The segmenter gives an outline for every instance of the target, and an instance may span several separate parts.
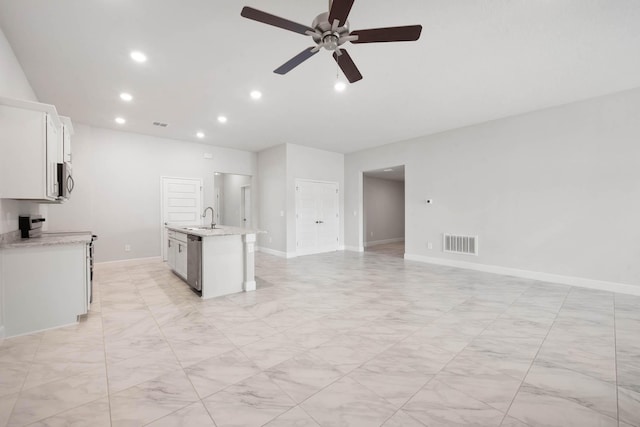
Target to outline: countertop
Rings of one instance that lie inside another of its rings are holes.
[[[91,242],[92,232],[86,231],[81,232],[60,232],[42,233],[43,236],[25,239],[20,239],[19,234],[17,239],[8,240],[0,243],[0,248],[18,248],[29,247],[48,246],[87,243]]]
[[[253,229],[221,225],[213,229],[208,229],[190,230],[191,227],[202,227],[202,225],[173,225],[169,224],[165,227],[170,230],[176,231],[182,233],[204,237],[217,236],[238,235],[255,234],[262,233],[262,231]]]

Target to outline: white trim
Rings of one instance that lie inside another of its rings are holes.
[[[71,326],[79,324],[79,319],[78,321],[70,323],[43,329],[31,331],[5,337],[7,339],[36,334],[57,329]],[[3,337],[4,335],[4,327],[2,327],[3,331],[2,330]]]
[[[568,276],[532,271],[500,266],[490,265],[438,258],[409,254],[405,253],[404,258],[407,260],[472,270],[517,277],[578,287],[607,291],[640,296],[640,285],[635,285]]]
[[[106,265],[120,263],[130,263],[142,261],[151,261],[153,260],[162,261],[162,257],[160,256],[157,256],[153,257],[149,257],[135,258],[119,260],[109,261],[96,262],[95,265]]]
[[[345,250],[349,251],[358,252],[364,252],[365,248],[361,246],[362,247],[350,246],[344,246]]]
[[[283,258],[291,258],[295,257],[295,254],[289,254],[285,252],[280,251],[264,247],[257,246],[256,249],[257,251],[276,256]]]
[[[253,291],[257,290],[256,289],[256,281],[254,280],[252,281],[245,281],[243,285],[243,288],[244,292]]]
[[[401,238],[396,238],[381,240],[367,242],[365,243],[365,247],[375,246],[378,245],[391,243],[404,242],[405,238],[403,237],[399,237]]]

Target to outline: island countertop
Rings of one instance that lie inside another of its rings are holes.
[[[166,224],[166,229],[176,231],[178,232],[193,235],[204,237],[217,236],[239,235],[256,234],[263,233],[263,231],[254,229],[230,226],[218,226],[214,229],[203,229],[204,225],[178,225]]]

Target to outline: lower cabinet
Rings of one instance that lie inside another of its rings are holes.
[[[0,251],[0,256],[3,291],[5,333],[7,337],[14,336],[76,323],[79,315],[87,314],[90,282],[90,269],[88,257],[88,245],[84,243],[73,244],[12,248],[5,248]]]
[[[187,234],[182,233],[170,230],[168,234],[167,251],[167,261],[171,269],[182,278],[186,280],[187,278]]]

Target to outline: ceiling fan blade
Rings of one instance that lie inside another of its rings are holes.
[[[241,16],[250,19],[287,30],[295,32],[307,36],[306,31],[316,32],[313,28],[264,12],[258,10],[250,7],[244,7],[241,12]]]
[[[274,73],[283,75],[287,73],[311,57],[318,53],[319,49],[318,51],[315,46],[304,50],[281,66],[274,71]]]
[[[328,23],[333,24],[334,20],[339,20],[339,27],[344,26],[346,22],[351,9],[354,2],[354,0],[333,0],[329,14]]]
[[[350,83],[353,83],[362,79],[363,78],[361,74],[353,61],[348,53],[345,49],[340,49],[340,55],[336,52],[332,53],[334,58],[345,75]]]
[[[392,27],[361,30],[352,31],[349,35],[353,36],[358,35],[358,40],[352,41],[352,43],[368,43],[387,42],[410,41],[418,40],[421,34],[422,29],[422,25],[413,25],[411,26]]]

